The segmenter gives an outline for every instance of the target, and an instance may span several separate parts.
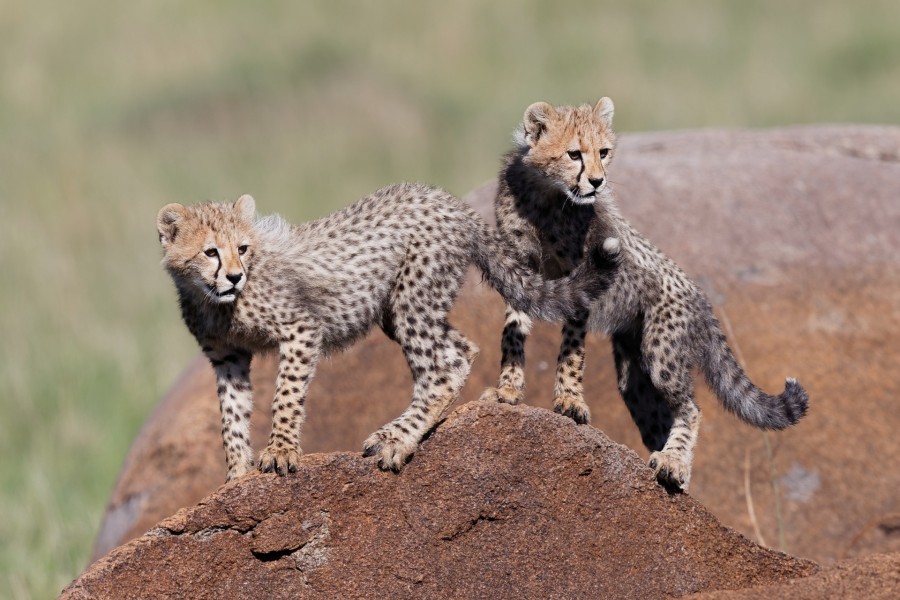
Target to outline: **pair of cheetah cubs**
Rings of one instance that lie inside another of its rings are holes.
[[[618,213],[607,185],[606,171],[615,149],[612,101],[603,97],[595,106],[555,107],[539,102],[526,110],[515,148],[505,157],[496,200],[496,232],[465,204],[442,190],[413,183],[390,186],[322,219],[292,226],[276,215],[257,220],[253,198],[244,195],[234,204],[167,205],[158,212],[158,227],[165,267],[175,281],[184,320],[215,368],[229,481],[254,468],[248,430],[252,406],[249,371],[252,354],[277,349],[280,355],[270,441],[258,459],[259,470],[282,473],[297,470],[306,393],[319,359],[363,337],[376,323],[401,346],[414,379],[412,402],[403,414],[371,435],[364,443],[364,454],[377,456],[381,468],[399,470],[460,393],[478,349],[448,323],[447,316],[469,264],[474,262],[508,303],[499,384],[482,396],[515,404],[524,396],[524,342],[533,318],[565,322],[554,393],[555,410],[583,424],[590,419],[581,384],[587,328],[607,332],[612,338],[619,388],[651,454],[650,465],[665,486],[687,488],[700,414],[693,398],[691,368],[697,365],[726,408],[756,427],[780,429],[797,422],[807,409],[807,393],[791,378],[781,396],[769,396],[751,383],[730,351],[706,298],[675,264],[637,233]]]

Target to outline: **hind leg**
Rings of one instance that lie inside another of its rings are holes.
[[[498,401],[515,405],[524,399],[525,379],[524,371],[525,359],[524,346],[526,337],[532,325],[532,320],[527,314],[516,311],[507,306],[505,324],[501,340],[501,370],[497,388],[487,388],[481,395],[481,400]]]
[[[572,418],[576,423],[585,424],[590,421],[590,411],[584,400],[583,389],[583,375],[585,352],[585,338],[587,330],[587,314],[583,314],[564,323],[562,331],[563,338],[557,364],[556,380],[554,388],[554,411],[565,416]]]
[[[664,328],[662,324],[645,328],[642,344],[642,366],[649,375],[653,386],[665,400],[672,415],[672,424],[663,447],[651,455],[649,465],[656,471],[657,477],[664,484],[686,490],[690,481],[693,453],[699,431],[700,411],[693,398],[693,382],[689,365],[685,360],[685,342],[679,335],[678,329],[669,327],[670,323]]]
[[[618,334],[613,337],[613,351],[617,375],[618,388],[634,422],[638,428],[644,445],[652,452],[662,450],[672,426],[672,414],[664,398],[653,385],[649,375],[642,369],[639,345],[628,342],[623,335]]]
[[[448,327],[447,334],[450,341],[456,348],[466,359],[470,368],[481,351],[472,341],[468,339],[460,332],[452,327]]]
[[[463,378],[463,383],[467,378],[472,366],[480,351],[476,344],[445,322],[444,326],[446,339],[455,351],[464,358],[467,364]],[[393,315],[389,315],[382,320],[381,327],[390,339],[402,345],[401,340],[392,322]],[[456,362],[456,357],[453,351],[445,349],[436,351],[435,355],[439,358],[444,357],[441,361],[446,367],[452,371]],[[413,363],[408,361],[409,367],[413,368]]]
[[[364,456],[378,456],[379,465],[382,469],[398,471],[409,459],[426,433],[436,425],[456,399],[469,374],[471,364],[468,358],[453,341],[435,336],[423,335],[403,339],[401,343],[414,379],[413,397],[410,405],[401,415],[372,434],[364,443]],[[468,341],[454,330],[449,329],[458,341]]]
[[[661,350],[663,343],[654,346],[651,338],[649,352],[642,351],[637,335],[618,334],[613,337],[614,355],[620,392],[641,434],[643,443],[652,452],[648,464],[662,484],[670,488],[686,490],[690,481],[693,453],[699,431],[700,411],[693,398],[693,390],[689,368],[674,357],[674,353]]]
[[[699,431],[700,411],[693,398],[689,397],[673,412],[673,424],[667,440],[663,448],[651,454],[648,464],[656,473],[658,480],[669,487],[687,490],[690,482],[694,449]]]
[[[439,276],[434,276],[430,270],[438,262],[425,255],[410,255],[395,285],[389,304],[392,337],[400,344],[412,374],[414,383],[411,404],[401,415],[372,434],[364,443],[364,455],[377,457],[381,469],[399,470],[413,453],[424,435],[433,428],[457,397],[468,375],[471,363],[478,351],[477,347],[447,323],[446,317],[465,272],[467,261],[461,257],[444,254],[441,258],[442,269]],[[421,241],[418,246],[424,246],[427,242]]]

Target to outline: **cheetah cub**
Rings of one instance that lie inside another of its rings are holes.
[[[621,264],[608,291],[584,312],[565,322],[554,390],[554,410],[585,424],[591,417],[583,396],[584,339],[588,327],[611,335],[619,390],[651,454],[649,464],[666,487],[686,489],[690,481],[693,450],[698,434],[700,411],[693,398],[692,368],[697,366],[726,408],[748,423],[764,429],[782,429],[797,422],[807,412],[807,392],[793,379],[788,379],[784,393],[772,397],[753,385],[733,356],[705,294],[674,263],[631,227],[618,211],[608,186],[607,171],[617,143],[612,127],[614,107],[610,98],[602,98],[595,106],[557,107],[541,102],[529,106],[516,136],[516,147],[505,156],[495,203],[498,231],[523,266],[550,278],[562,277],[578,267],[586,253],[606,238],[617,238],[621,246]],[[501,342],[503,355],[498,387],[486,390],[482,397],[515,404],[522,399],[524,390],[524,340],[531,326],[530,317],[509,306]]]
[[[279,358],[270,442],[258,459],[258,469],[283,474],[297,469],[306,394],[319,359],[360,339],[376,323],[401,346],[414,378],[412,405],[399,417],[374,433],[364,443],[364,454],[377,456],[381,468],[398,470],[457,397],[479,349],[448,323],[447,316],[470,262],[479,266],[486,278],[516,310],[549,320],[563,320],[577,313],[607,287],[616,264],[615,240],[607,244],[614,252],[597,252],[567,280],[547,281],[526,271],[505,253],[494,231],[463,202],[438,189],[410,183],[386,187],[350,206],[319,220],[292,226],[277,216],[256,219],[254,198],[245,195],[232,204],[166,205],[158,214],[159,239],[164,250],[163,265],[175,282],[185,323],[214,367],[221,412],[228,481],[253,469],[249,422],[252,410],[249,370],[252,354],[277,349]]]

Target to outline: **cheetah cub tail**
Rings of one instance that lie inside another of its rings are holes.
[[[603,249],[608,253],[612,255],[618,255],[620,250],[620,242],[618,238],[614,237],[609,237],[604,240],[602,245]]]
[[[700,366],[709,385],[722,402],[725,408],[746,422],[762,429],[772,429],[779,430],[795,424],[806,414],[808,406],[808,394],[795,378],[787,378],[784,391],[776,396],[765,393],[751,381],[733,355],[716,320],[713,316],[709,327],[709,336],[700,360]]]
[[[552,322],[569,319],[587,309],[590,303],[611,286],[621,262],[620,243],[617,238],[606,238],[603,244],[595,246],[583,261],[566,277],[554,280],[547,280],[523,267],[509,254],[506,246],[486,223],[481,222],[473,237],[472,258],[491,286],[499,292],[510,306],[533,317]]]

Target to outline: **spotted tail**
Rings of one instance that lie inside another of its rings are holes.
[[[706,335],[700,358],[700,366],[708,384],[726,408],[747,423],[763,429],[783,429],[798,422],[806,414],[808,403],[808,394],[795,378],[787,378],[784,391],[776,396],[765,393],[751,381],[735,358],[727,343],[726,338],[710,309]]]
[[[547,321],[561,321],[573,318],[585,310],[588,305],[611,286],[620,260],[618,238],[607,238],[604,244],[590,252],[580,264],[566,277],[553,280],[546,279],[521,265],[509,252],[508,247],[493,228],[479,219],[479,224],[472,246],[472,260],[483,273],[485,278],[504,298],[511,307],[532,317]]]

